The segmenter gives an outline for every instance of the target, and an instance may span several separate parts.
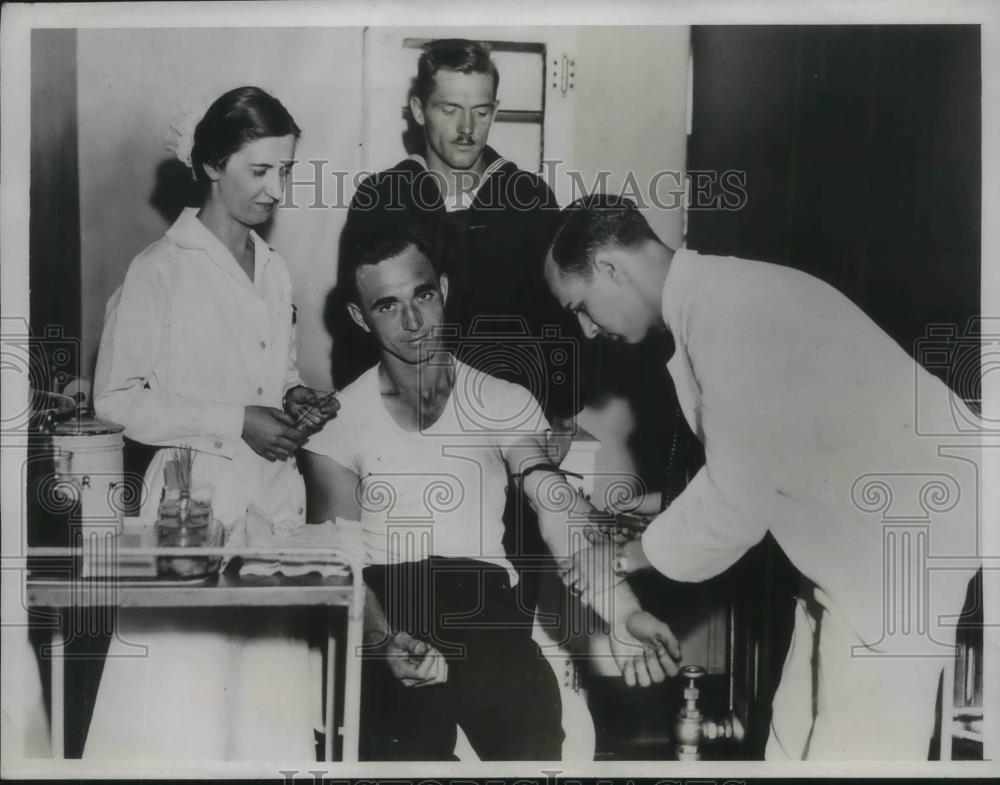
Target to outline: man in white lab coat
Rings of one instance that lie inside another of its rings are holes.
[[[684,415],[705,448],[706,464],[679,497],[651,523],[640,539],[623,544],[604,541],[578,557],[568,579],[591,598],[640,569],[651,567],[676,580],[701,581],[725,571],[769,531],[812,586],[797,606],[795,631],[775,699],[771,732],[765,754],[768,759],[926,759],[933,730],[939,673],[953,650],[954,623],[978,559],[974,437],[964,458],[941,449],[945,440],[932,434],[952,433],[946,444],[959,444],[954,417],[974,422],[973,414],[842,294],[806,273],[762,262],[708,256],[664,246],[632,202],[597,194],[567,207],[545,260],[545,279],[564,307],[577,315],[585,335],[638,344],[652,331],[668,331],[676,347],[667,362]],[[936,568],[942,555],[950,558],[950,569]],[[913,500],[901,498],[919,480]]]

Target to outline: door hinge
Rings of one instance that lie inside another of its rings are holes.
[[[574,88],[575,84],[575,60],[566,54],[552,58],[552,88],[560,90],[562,96],[566,96],[568,92]]]

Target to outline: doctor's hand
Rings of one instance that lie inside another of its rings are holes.
[[[387,664],[394,676],[406,686],[422,687],[446,682],[448,675],[448,665],[442,654],[435,648],[424,642],[414,638],[406,632],[401,631],[395,634],[386,648]]]
[[[297,429],[309,436],[321,430],[326,423],[335,416],[341,406],[333,393],[325,393],[304,386],[299,385],[289,389],[284,396],[283,403],[285,410],[292,418]]]
[[[681,658],[680,646],[669,626],[648,612],[639,610],[628,615],[624,622],[614,622],[610,634],[610,645],[612,653],[627,685],[647,687],[654,683],[662,683],[666,678],[678,675]]]
[[[616,493],[611,495],[607,502],[608,512],[612,514],[627,513],[639,516],[656,516],[663,508],[663,500],[662,493],[658,491],[646,492],[644,488],[629,487],[622,490],[616,489]]]
[[[296,429],[291,417],[278,409],[265,406],[252,405],[244,407],[244,419],[242,433],[243,440],[258,454],[270,461],[287,459],[306,441],[307,435]]]
[[[588,515],[589,522],[606,534],[611,534],[623,539],[632,540],[639,538],[648,526],[651,519],[647,516],[628,512],[614,512],[609,506],[609,511],[593,510]]]

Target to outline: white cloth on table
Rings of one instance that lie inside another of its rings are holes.
[[[642,538],[644,552],[658,570],[675,580],[700,581],[724,571],[770,531],[798,570],[817,586],[816,597],[821,605],[817,716],[812,717],[811,667],[801,658],[812,624],[799,609],[794,641],[775,702],[770,754],[795,758],[925,758],[932,726],[938,673],[951,651],[955,628],[942,615],[959,613],[977,563],[976,473],[971,461],[938,450],[949,441],[929,434],[955,432],[954,411],[973,421],[973,415],[841,293],[810,275],[777,265],[680,251],[675,254],[663,288],[662,315],[677,347],[667,363],[684,416],[705,447],[706,463],[681,495],[649,525]],[[892,548],[908,536],[924,544],[924,555],[965,557],[965,568],[937,571],[923,562],[909,572],[889,569],[905,554]],[[927,598],[911,605],[923,633],[892,637],[903,627],[883,609],[892,592]],[[902,499],[914,477],[944,482],[951,500]],[[920,590],[897,582],[906,575],[923,583]],[[881,489],[889,488],[882,507]]]
[[[252,508],[237,526],[237,542],[247,544],[249,555],[241,558],[240,575],[268,576],[272,575],[299,576],[315,573],[325,577],[345,574],[345,561],[363,566],[363,554],[359,551],[356,533],[356,524],[339,519],[315,524],[274,524]],[[279,553],[283,549],[310,549],[316,553]],[[275,554],[272,558],[258,552],[274,550]]]
[[[254,404],[279,407],[284,390],[300,381],[296,371],[291,283],[284,261],[253,231],[254,277],[252,283],[227,248],[200,222],[194,209],[185,210],[165,235],[132,261],[123,284],[108,303],[95,378],[95,407],[99,417],[122,424],[128,438],[160,447],[189,445],[197,451],[193,467],[194,483],[212,485],[214,513],[229,531],[252,505],[272,521],[304,521],[304,485],[293,461],[271,463],[254,453],[241,438],[244,406]],[[121,609],[101,680],[84,756],[99,759],[313,759],[313,722],[308,648],[294,614],[248,613],[221,608],[170,611]],[[147,472],[143,516],[155,519],[168,450],[158,451]],[[137,645],[145,647],[145,655],[137,657]]]
[[[361,483],[357,496],[361,509],[361,530],[368,564],[388,564],[420,560],[429,556],[475,559],[504,566],[514,582],[518,578],[504,552],[502,518],[506,502],[507,470],[502,449],[532,434],[544,434],[548,425],[538,403],[525,388],[474,369],[456,360],[454,386],[439,418],[425,430],[405,431],[383,405],[377,364],[340,393],[341,410],[306,445],[306,450],[326,456],[358,475]]]

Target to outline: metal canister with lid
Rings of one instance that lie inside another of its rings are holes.
[[[99,561],[113,546],[111,541],[122,532],[125,508],[130,501],[131,489],[123,483],[123,426],[102,420],[77,410],[75,401],[65,396],[45,392],[33,394],[33,412],[29,454],[31,461],[29,484],[31,499],[29,506],[29,543],[79,545],[83,550],[83,576],[95,574],[95,556]]]
[[[101,528],[116,535],[121,532],[124,507],[123,465],[122,461],[123,427],[103,420],[83,417],[55,423],[50,432],[54,468],[55,488],[57,492],[77,496],[79,521],[85,526]]]
[[[124,512],[128,499],[129,490],[123,481],[123,426],[91,417],[79,417],[55,423],[50,432],[54,470],[53,492],[66,498],[75,508],[78,538],[83,551],[82,576],[107,574],[115,557],[114,539],[122,533]]]

